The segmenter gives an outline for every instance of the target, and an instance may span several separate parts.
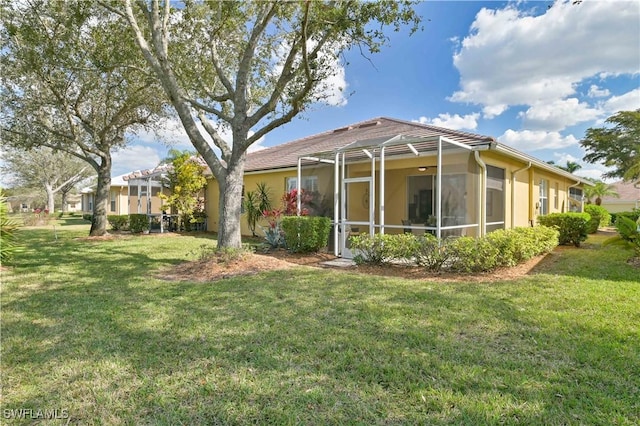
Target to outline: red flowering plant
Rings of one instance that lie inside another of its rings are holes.
[[[281,220],[283,216],[297,216],[297,201],[298,191],[294,189],[285,193],[282,198],[282,208],[278,209],[265,210],[262,213],[263,218],[268,222],[266,227],[260,226],[265,235],[265,239],[271,248],[285,247],[284,233],[281,227]],[[301,190],[301,205],[311,202],[313,195]],[[301,210],[300,215],[305,216],[309,214],[309,209],[304,206]]]
[[[263,211],[262,214],[267,222],[267,226],[263,227],[259,225],[265,235],[265,238],[268,244],[273,248],[284,247],[284,235],[281,228],[280,223],[283,212],[281,209],[272,209]]]

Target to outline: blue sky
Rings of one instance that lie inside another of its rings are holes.
[[[332,83],[332,105],[317,105],[289,123],[269,133],[255,148],[267,147],[372,118],[382,116],[415,121],[491,136],[502,142],[545,161],[552,160],[562,164],[569,160],[582,164],[583,168],[577,174],[598,179],[605,168],[600,165],[585,164],[579,142],[588,127],[603,125],[603,120],[617,111],[640,108],[640,2],[585,0],[576,6],[569,2],[547,2],[457,1],[420,3],[416,8],[424,20],[424,29],[410,37],[406,31],[390,33],[389,45],[379,53],[364,59],[358,51],[348,52]],[[113,176],[136,170],[154,167],[169,148],[151,135],[140,135],[128,148],[115,154]],[[179,124],[173,123],[162,138],[178,149],[192,149]]]

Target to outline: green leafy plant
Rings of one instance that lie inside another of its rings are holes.
[[[316,252],[327,245],[329,235],[331,226],[331,222],[329,218],[323,217],[299,216],[287,216],[282,218],[281,225],[284,236],[286,246],[293,252]]]
[[[439,242],[436,236],[428,233],[418,238],[418,248],[415,254],[415,262],[420,266],[422,266],[431,271],[438,271],[442,269],[449,260],[452,252],[448,249],[448,245],[451,240],[449,239],[443,239]]]
[[[609,225],[611,220],[611,216],[607,210],[603,207],[599,205],[592,204],[588,204],[584,206],[584,211],[590,215],[587,232],[590,234],[596,233],[599,228],[604,227]]]
[[[167,177],[164,182],[170,189],[170,195],[164,194],[158,195],[165,201],[168,206],[173,207],[179,212],[179,222],[178,227],[187,231],[191,230],[193,223],[202,223],[206,217],[204,210],[204,204],[198,195],[207,183],[204,174],[205,167],[199,163],[198,158],[188,151],[179,152],[175,150],[171,152],[172,156],[171,161],[173,168],[167,172]]]
[[[634,221],[624,216],[619,216],[616,222],[616,228],[619,235],[605,241],[605,245],[611,244],[616,242],[623,241],[628,245],[632,247],[636,256],[640,256],[640,219]]]
[[[588,232],[588,225],[591,218],[588,213],[554,213],[538,217],[538,222],[542,225],[556,228],[559,232],[559,244],[562,245],[570,243],[579,248],[580,243],[586,240]]]
[[[116,231],[127,230],[129,227],[129,215],[108,215],[107,218],[112,230]]]
[[[146,214],[130,214],[129,217],[129,228],[132,233],[140,233],[144,231],[149,231],[149,220]]]
[[[9,210],[6,197],[2,196],[0,191],[0,265],[11,264],[17,246],[16,241],[18,225],[14,220],[9,217]]]
[[[256,237],[256,226],[258,222],[263,215],[263,212],[271,210],[272,206],[271,199],[271,191],[267,186],[265,182],[261,182],[257,184],[256,191],[248,191],[245,195],[245,199],[244,204],[247,223],[254,237]]]

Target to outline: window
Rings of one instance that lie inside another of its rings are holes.
[[[559,183],[556,182],[555,184],[554,199],[554,209],[557,210],[558,210],[559,202]]]
[[[545,215],[549,213],[548,196],[548,181],[544,179],[541,179],[539,185],[539,212],[541,215]]]
[[[137,196],[138,194],[138,187],[136,186],[130,185],[129,188],[129,194],[132,196]]]
[[[583,193],[582,189],[573,187],[569,189],[569,211],[574,212],[578,212],[582,211]]]
[[[110,194],[110,211],[112,212],[116,212],[116,194],[113,190]]]
[[[300,186],[304,191],[311,192],[318,192],[318,176],[303,176],[301,180],[301,184]],[[286,191],[288,192],[297,188],[297,177],[286,178]]]
[[[505,169],[487,165],[486,203],[486,223],[487,233],[499,229],[504,229],[505,219]]]
[[[161,190],[161,188],[157,187],[152,187],[151,190],[151,195],[154,196],[158,196]]]

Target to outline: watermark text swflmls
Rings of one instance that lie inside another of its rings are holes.
[[[13,409],[2,409],[2,415],[4,419],[19,419],[42,420],[69,419],[69,411],[66,409],[36,409],[17,408]]]

